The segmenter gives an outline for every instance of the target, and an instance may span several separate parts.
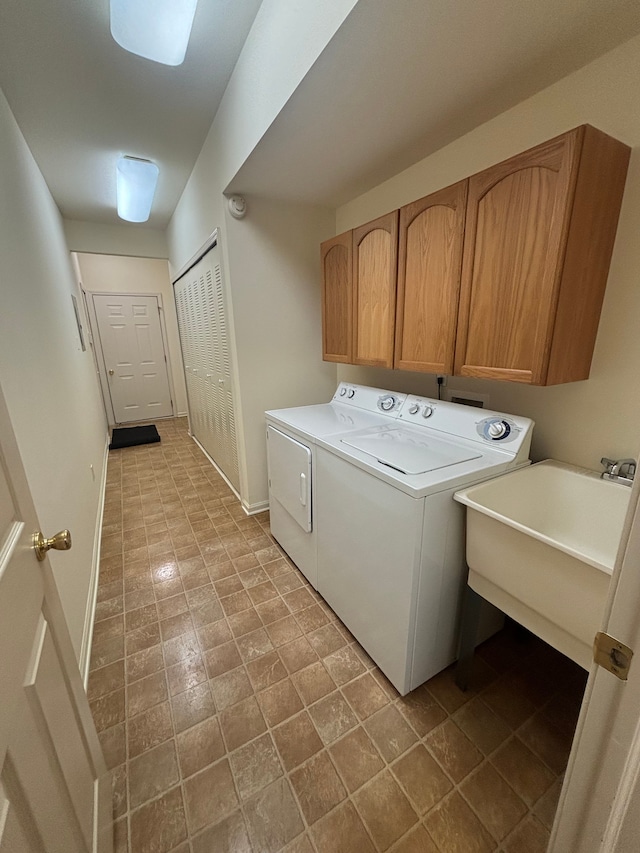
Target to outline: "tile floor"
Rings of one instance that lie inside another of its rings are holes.
[[[537,640],[507,629],[484,645],[476,656],[473,688],[462,695],[449,669],[402,699],[269,536],[267,514],[247,519],[236,499],[187,434],[184,418],[158,423],[162,443],[111,452],[109,459],[100,580],[89,685],[91,706],[113,780],[116,853],[374,853],[381,850],[396,853],[541,853],[545,851],[585,682],[583,671]]]

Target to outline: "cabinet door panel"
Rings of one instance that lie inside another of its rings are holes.
[[[398,210],[353,231],[354,325],[354,364],[393,367],[397,258]]]
[[[466,180],[404,207],[400,211],[400,232],[396,334],[395,367],[400,369],[449,374],[453,372],[454,353],[467,191],[468,182]]]
[[[348,363],[352,360],[352,316],[353,302],[352,279],[352,232],[349,231],[323,243],[321,247],[322,277],[323,360]]]
[[[570,133],[470,178],[456,362],[456,374],[541,384],[545,382],[563,258],[561,249],[567,232],[577,164],[577,133]]]

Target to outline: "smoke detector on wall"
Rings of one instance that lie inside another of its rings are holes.
[[[234,195],[228,198],[228,204],[229,210],[232,216],[237,219],[242,219],[246,215],[247,209],[246,201],[243,196]]]

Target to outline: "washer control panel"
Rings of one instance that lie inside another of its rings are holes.
[[[504,442],[513,441],[519,431],[519,427],[512,421],[505,417],[489,417],[477,423],[476,427],[478,434],[488,441],[495,442]]]
[[[533,423],[530,419],[476,408],[457,403],[408,395],[397,419],[431,431],[443,437],[459,438],[498,448],[523,461],[527,459],[531,438]]]

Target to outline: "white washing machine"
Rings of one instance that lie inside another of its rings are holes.
[[[318,437],[316,444],[317,589],[401,694],[409,692],[453,662],[456,657],[461,605],[466,579],[464,536],[464,508],[452,500],[455,490],[527,464],[533,424],[531,420],[447,402],[408,396],[395,420],[372,428]],[[486,626],[485,636],[498,629]]]
[[[315,525],[315,462],[314,451],[316,440],[322,436],[361,430],[390,422],[398,417],[407,395],[343,382],[338,387],[332,399],[329,403],[269,411],[265,413],[267,424],[267,452],[269,475],[270,526],[272,534],[313,586],[317,590],[317,545]]]

